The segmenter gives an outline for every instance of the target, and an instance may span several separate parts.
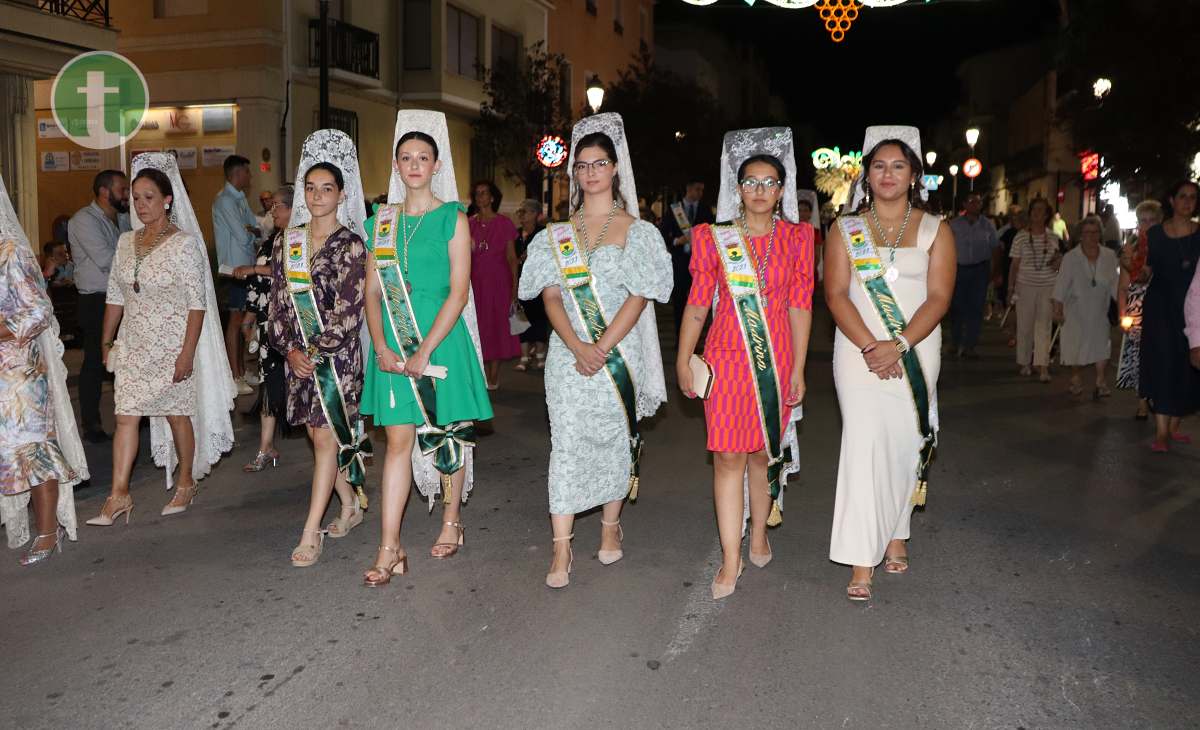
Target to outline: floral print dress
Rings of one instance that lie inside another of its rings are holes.
[[[43,353],[36,337],[52,323],[53,312],[41,275],[31,254],[18,250],[25,245],[12,240],[0,241],[0,323],[13,334],[13,338],[0,341],[0,494],[9,495],[21,493],[50,480],[68,480],[73,474],[58,444],[48,379],[46,357],[55,357],[58,353]]]
[[[311,343],[326,357],[331,358],[339,378],[350,424],[357,422],[364,375],[360,332],[364,319],[364,295],[366,268],[366,248],[361,238],[344,226],[330,236],[323,247],[311,258],[310,267],[313,294],[324,325],[324,332]],[[294,306],[287,288],[283,257],[285,246],[276,246],[272,254],[272,281],[269,306],[268,332],[271,345],[281,353],[305,349]],[[287,422],[296,426],[328,427],[313,377],[301,378],[294,374],[285,359],[287,402]]]
[[[253,275],[247,278],[247,298],[246,311],[255,315],[255,324],[258,336],[251,346],[251,352],[257,352],[262,377],[258,402],[249,413],[261,413],[286,419],[286,380],[284,374],[284,355],[270,345],[269,318],[271,308],[272,276]],[[254,266],[271,266],[274,247],[282,241],[282,231],[277,231],[275,235],[263,242],[259,249]]]

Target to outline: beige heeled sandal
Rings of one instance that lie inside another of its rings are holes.
[[[292,565],[295,567],[309,567],[315,564],[319,559],[323,551],[323,543],[326,533],[324,530],[302,530],[302,540],[293,551],[291,558]],[[318,535],[318,540],[315,545],[303,542],[303,535],[312,534]]]
[[[615,550],[598,550],[597,557],[599,561],[602,565],[610,565],[622,559],[623,557],[623,549],[619,548]],[[620,525],[620,520],[613,522],[605,522],[602,517],[601,522],[603,526],[609,527],[616,526],[618,529],[618,541],[623,543],[623,530]]]
[[[436,543],[432,546],[430,551],[431,557],[438,559],[446,559],[455,555],[464,544],[465,540],[465,527],[461,521],[457,522],[445,521],[444,525],[456,528],[458,532],[457,543]]]
[[[364,574],[364,585],[371,587],[380,587],[388,584],[393,576],[404,576],[408,571],[408,557],[406,553],[401,553],[399,549],[384,545],[379,545],[380,551],[388,551],[398,556],[390,566],[378,564],[367,570]]]
[[[871,588],[874,571],[874,566],[870,570],[870,575],[866,581],[856,581],[852,580],[847,586],[847,598],[852,601],[863,602],[871,600],[872,596]]]
[[[350,506],[342,506],[339,516],[327,526],[326,531],[330,538],[341,538],[347,536],[352,529],[362,523],[364,518],[364,513],[356,497]]]
[[[126,517],[126,524],[128,525],[133,507],[132,497],[127,493],[120,498],[110,495],[105,501],[100,514],[86,521],[86,524],[96,526],[111,526],[123,513]]]
[[[548,573],[545,580],[547,586],[554,589],[560,589],[569,585],[569,576],[573,568],[573,551],[569,551],[569,561],[566,571],[558,571]],[[573,540],[573,533],[563,537],[556,537],[552,539],[554,543]]]

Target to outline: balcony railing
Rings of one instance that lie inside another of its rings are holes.
[[[45,13],[72,18],[103,27],[110,27],[111,22],[108,0],[37,0],[37,7]]]
[[[330,42],[328,61],[330,69],[338,69],[361,76],[378,80],[380,76],[379,35],[370,31],[336,20],[328,19],[329,27],[328,31]],[[321,32],[319,19],[309,19],[309,67],[315,68],[320,66],[320,52]]]

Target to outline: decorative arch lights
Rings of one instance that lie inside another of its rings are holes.
[[[900,5],[908,0],[743,0],[747,5],[752,6],[759,2],[787,9],[800,9],[815,7],[833,42],[840,43],[854,22],[858,18],[860,9],[864,6],[872,8],[890,7]],[[682,0],[686,3],[698,6],[714,5],[719,0]]]

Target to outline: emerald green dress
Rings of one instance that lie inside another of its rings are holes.
[[[410,298],[418,326],[423,334],[429,331],[450,291],[450,262],[448,244],[454,233],[458,214],[465,209],[460,203],[450,202],[428,212],[408,245],[408,269],[404,277],[411,286]],[[493,414],[479,357],[464,319],[462,316],[430,356],[430,364],[447,367],[447,378],[434,380],[436,396],[435,420],[438,427],[461,421],[488,420]],[[424,420],[407,376],[381,371],[376,363],[373,344],[368,351],[361,409],[364,414],[372,415],[375,425],[423,424]],[[365,244],[373,254],[375,221],[374,215],[366,221]],[[384,315],[384,330],[388,346],[396,353],[402,352]],[[403,248],[403,236],[397,231],[397,248]],[[411,229],[417,217],[405,216]]]

